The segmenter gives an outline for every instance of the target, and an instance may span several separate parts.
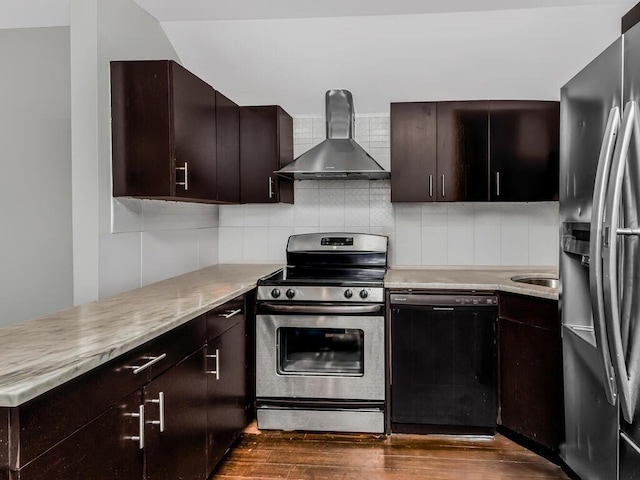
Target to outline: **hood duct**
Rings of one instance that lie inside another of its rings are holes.
[[[300,180],[343,179],[368,179],[373,180],[390,178],[390,174],[381,167],[353,138],[355,118],[352,95],[348,90],[336,89],[327,91],[325,96],[326,106],[326,121],[327,137],[324,141],[303,154],[288,165],[273,173],[286,178]]]

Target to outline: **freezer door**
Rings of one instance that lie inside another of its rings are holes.
[[[585,480],[615,479],[617,475],[618,408],[612,405],[616,399],[611,364],[607,350],[607,333],[602,322],[600,328],[594,328],[594,309],[603,310],[601,301],[603,296],[592,298],[591,266],[600,267],[599,259],[589,258],[594,254],[592,228],[588,240],[590,244],[589,255],[580,255],[563,249],[560,256],[560,301],[563,326],[563,344],[566,440],[561,446],[561,455],[565,462]],[[596,175],[606,180],[608,176],[608,169],[599,166],[604,158],[611,158],[621,109],[622,87],[622,39],[618,39],[565,86],[561,91],[560,209],[561,222],[590,224],[597,215],[595,211]],[[603,318],[595,313],[596,320]]]

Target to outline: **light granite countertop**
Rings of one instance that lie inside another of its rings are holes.
[[[18,406],[125,353],[254,288],[258,279],[282,267],[277,264],[220,264],[166,280],[144,287],[0,329],[0,407]],[[515,283],[509,279],[516,274],[531,273],[542,275],[557,274],[557,268],[501,267],[426,267],[422,268],[390,268],[385,278],[385,287],[393,289],[441,289],[501,291],[552,299],[558,299],[557,290],[545,287]]]
[[[558,289],[516,282],[510,278],[517,275],[546,276],[553,276],[557,277],[558,271],[557,267],[436,267],[414,268],[394,268],[388,270],[385,279],[385,287],[391,289],[433,289],[497,291],[519,294],[555,300],[558,300]]]
[[[20,405],[145,343],[174,328],[254,288],[258,279],[282,267],[274,264],[221,264],[169,279],[144,287],[0,329],[0,406],[9,407]]]

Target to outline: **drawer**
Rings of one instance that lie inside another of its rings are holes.
[[[174,329],[164,334],[151,342],[147,350],[147,362],[154,362],[147,370],[147,379],[150,380],[161,374],[203,346],[206,342],[205,333],[206,329],[206,325],[205,321],[206,315],[201,315],[185,324]]]
[[[560,318],[558,308],[558,302],[555,300],[544,299],[512,294],[501,293],[499,304],[500,318],[518,322],[527,325],[556,330],[560,328]]]
[[[207,334],[207,341],[212,340],[239,323],[244,321],[246,312],[245,305],[246,296],[242,295],[212,310],[206,314]]]

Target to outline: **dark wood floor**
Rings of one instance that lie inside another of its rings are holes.
[[[277,432],[258,432],[253,429],[246,432],[237,446],[220,466],[212,478],[221,480],[258,479],[289,479],[394,480],[406,479],[467,480],[491,479],[526,480],[569,479],[559,467],[498,434],[492,439],[418,435],[392,435],[385,438],[373,435]]]

